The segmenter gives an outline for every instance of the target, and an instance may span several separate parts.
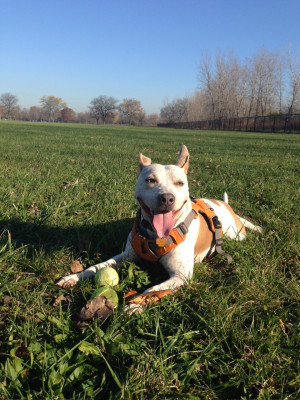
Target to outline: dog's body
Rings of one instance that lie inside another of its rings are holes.
[[[187,179],[187,174],[189,163],[189,155],[186,147],[182,146],[176,165],[169,165],[151,164],[151,159],[140,154],[140,169],[134,195],[141,208],[137,222],[143,227],[143,233],[150,241],[165,242],[173,228],[185,222],[192,211],[192,202],[190,198]],[[169,279],[148,289],[144,293],[161,290],[169,289],[173,290],[183,285],[192,277],[194,262],[200,262],[215,250],[214,235],[202,214],[192,218],[183,241],[161,257],[159,261],[169,274]],[[227,203],[225,197],[225,201],[202,199],[207,205],[213,209],[222,225],[223,234],[231,239],[244,240],[246,233],[245,227],[260,232],[261,228],[242,218],[238,217]],[[88,268],[81,273],[70,275],[60,279],[57,283],[59,287],[70,287],[75,285],[79,280],[93,277],[98,270],[107,266],[114,267],[124,261],[138,261],[139,257],[132,244],[134,234],[130,232],[124,252],[106,261]]]

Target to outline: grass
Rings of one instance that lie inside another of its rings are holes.
[[[299,399],[299,158],[300,136],[294,135],[180,130],[148,128],[0,122],[0,399]],[[157,162],[173,164],[181,143],[186,144],[191,154],[189,181],[191,194],[195,196],[219,198],[227,191],[230,203],[237,212],[263,227],[263,235],[250,232],[245,243],[226,241],[224,248],[235,260],[230,266],[221,258],[195,266],[194,279],[174,295],[150,307],[142,314],[129,318],[122,313],[122,295],[130,288],[140,290],[164,278],[160,268],[125,264],[118,269],[121,281],[117,289],[121,306],[105,324],[95,320],[83,329],[78,329],[76,316],[94,290],[93,282],[82,282],[72,289],[59,289],[54,283],[56,279],[68,273],[71,261],[80,258],[85,267],[116,254],[123,247],[137,209],[132,195],[137,171],[137,156],[140,151]],[[54,300],[60,295],[69,296],[70,302],[54,307]]]

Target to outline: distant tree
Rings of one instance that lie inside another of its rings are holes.
[[[59,115],[61,110],[66,107],[66,103],[60,98],[53,96],[43,96],[40,101],[41,102],[42,110],[45,115],[46,119],[50,122],[51,120],[54,121]]]
[[[278,86],[278,68],[280,60],[277,53],[272,53],[263,48],[261,51],[250,60],[248,60],[247,68],[248,78],[248,116],[257,115],[267,115],[275,111],[275,101],[277,94],[276,86]]]
[[[19,109],[18,112],[17,119],[20,120],[25,121],[29,121],[30,119],[29,114],[29,110],[26,108],[22,108],[24,109]]]
[[[30,121],[37,121],[41,119],[41,115],[42,113],[41,108],[40,108],[36,106],[31,106],[29,110],[29,117]]]
[[[175,116],[173,108],[171,104],[167,104],[161,109],[160,114],[161,118],[168,123],[175,122]]]
[[[5,113],[5,108],[4,107],[0,105],[0,121],[3,115],[4,117]]]
[[[108,117],[107,118],[106,123],[113,124],[115,124],[118,120],[119,116],[117,111],[109,113]]]
[[[151,113],[153,114],[149,114],[146,118],[146,124],[156,126],[159,120],[159,115],[155,113]]]
[[[143,109],[141,106],[141,102],[137,100],[133,99],[129,99],[125,98],[121,104],[119,106],[119,114],[122,120],[126,119],[124,120],[129,124],[131,124],[133,120],[138,118],[139,113],[144,113]]]
[[[213,60],[208,52],[202,58],[199,67],[199,73],[198,77],[200,85],[200,90],[197,101],[201,99],[201,111],[199,115],[201,119],[223,119],[230,118],[249,117],[257,115],[265,116],[282,109],[282,105],[284,98],[284,89],[286,85],[284,81],[284,67],[281,56],[276,52],[270,52],[263,48],[262,50],[251,58],[246,58],[243,63],[230,51],[227,53],[217,53]]]
[[[205,101],[207,104],[206,109],[207,107],[207,117],[209,118],[216,119],[216,100],[217,102],[215,91],[215,86],[214,79],[215,81],[213,70],[211,58],[210,54],[207,51],[202,57],[199,67],[198,80],[199,78],[201,92],[205,93]]]
[[[111,115],[117,108],[117,102],[118,102],[115,98],[102,95],[93,99],[91,102],[89,107],[91,116],[96,119],[97,125],[99,124],[99,120],[101,119],[103,123],[104,124]]]
[[[188,100],[185,98],[182,99],[178,98],[167,104],[161,110],[160,114],[162,118],[168,122],[170,122],[181,121],[187,114]]]
[[[146,114],[143,109],[143,107],[139,113],[138,111],[136,118],[139,125],[144,125],[146,121],[147,116],[146,115]]]
[[[18,100],[18,98],[14,95],[10,93],[3,93],[0,97],[0,105],[4,108],[6,117],[10,120],[13,116],[17,106]]]
[[[288,113],[291,114],[294,112],[299,110],[300,106],[300,65],[299,58],[298,58],[294,55],[290,51],[288,55],[288,65],[289,85],[289,89],[288,108]]]
[[[90,112],[81,112],[77,114],[77,118],[78,122],[85,124],[93,124],[94,122],[94,120],[91,115]]]
[[[67,122],[74,121],[76,119],[76,115],[75,111],[70,108],[66,107],[61,110],[61,119],[63,122]]]
[[[187,107],[187,120],[190,121],[200,121],[207,118],[208,114],[208,112],[207,108],[209,108],[207,100],[207,96],[205,92],[203,91],[195,91],[193,95],[189,98],[189,101]]]

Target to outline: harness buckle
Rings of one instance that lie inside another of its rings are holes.
[[[216,214],[212,219],[215,229],[223,228],[222,227],[221,222],[219,220]]]
[[[167,239],[165,238],[157,238],[155,242],[157,246],[162,247],[166,246],[167,242]]]
[[[181,222],[176,228],[180,230],[182,234],[182,235],[186,235],[188,232],[188,228],[184,222]]]
[[[221,246],[223,243],[223,239],[221,238],[217,238],[219,239],[215,239],[215,243],[217,246]]]

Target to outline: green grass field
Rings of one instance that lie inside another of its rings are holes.
[[[299,175],[300,135],[178,130],[151,128],[0,122],[0,399],[276,399],[299,399],[299,209]],[[94,289],[93,281],[82,282],[72,289],[59,289],[53,282],[69,272],[70,261],[80,259],[86,267],[114,255],[122,249],[137,209],[133,195],[140,151],[162,164],[174,164],[181,144],[188,146],[191,157],[189,178],[191,194],[196,197],[222,198],[224,190],[228,193],[230,203],[237,213],[262,226],[263,235],[250,232],[245,242],[225,241],[224,248],[235,260],[230,266],[221,258],[195,266],[194,279],[174,295],[147,309],[143,314],[130,317],[122,314],[124,293],[130,288],[141,290],[165,277],[160,268],[124,264],[118,270],[121,280],[117,288],[120,305],[113,316],[104,323],[96,320],[80,330],[77,324],[77,314],[89,298]],[[53,306],[58,295],[69,296],[70,303]]]

